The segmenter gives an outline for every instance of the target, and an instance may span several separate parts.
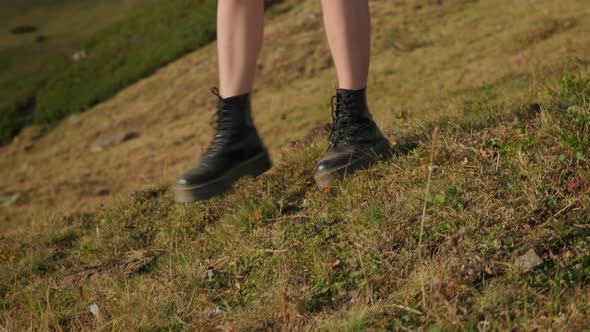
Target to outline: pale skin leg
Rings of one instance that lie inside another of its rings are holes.
[[[256,67],[256,62],[261,49],[264,27],[264,0],[218,0],[218,16],[217,27],[220,95],[225,98],[248,93],[252,90]],[[367,0],[322,0],[322,4],[326,34],[338,75],[339,88],[353,90],[366,89],[370,56],[370,15]]]
[[[227,98],[248,93],[252,90],[257,60],[262,44],[264,25],[264,0],[219,0],[217,16],[217,35],[219,74],[219,86],[221,97]]]
[[[370,36],[371,32],[369,7],[367,0],[322,0],[322,5],[325,29],[328,41],[337,72],[339,84],[339,88],[353,90],[366,89],[370,58]]]

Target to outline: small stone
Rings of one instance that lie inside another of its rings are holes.
[[[205,275],[206,279],[210,282],[212,282],[214,280],[215,276],[215,272],[213,268],[210,267],[206,270]]]
[[[85,50],[81,50],[79,51],[78,51],[73,54],[72,55],[72,60],[76,62],[77,62],[86,58],[87,57],[87,53]]]
[[[90,148],[91,152],[99,152],[139,137],[139,133],[132,131],[122,131],[120,132],[114,132],[105,133],[99,136],[92,144]]]
[[[217,307],[213,309],[208,309],[204,311],[203,310],[203,315],[207,317],[207,318],[211,318],[225,315],[225,311]]]
[[[95,303],[93,303],[90,307],[90,311],[97,319],[99,316],[100,310],[97,304]]]
[[[534,250],[535,249],[530,249],[530,250],[525,253],[525,254],[521,256],[516,259],[515,264],[522,272],[527,272],[535,268],[543,263],[543,260],[538,256]]]

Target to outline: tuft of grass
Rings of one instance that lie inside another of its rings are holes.
[[[92,329],[199,330],[214,326],[236,330],[315,330],[338,331],[427,329],[432,331],[529,329],[582,330],[588,322],[590,276],[589,123],[590,112],[588,75],[564,77],[559,89],[548,90],[545,103],[521,106],[486,100],[470,109],[465,119],[423,125],[423,132],[409,136],[394,159],[340,182],[328,192],[318,192],[309,173],[322,150],[317,138],[310,138],[283,156],[276,170],[257,179],[243,179],[230,194],[203,203],[176,205],[167,186],[153,187],[124,198],[117,206],[86,214],[71,215],[55,221],[25,241],[16,237],[0,245],[0,322],[8,329]],[[532,248],[543,262],[529,271],[521,271],[515,261]],[[88,310],[93,303],[100,307],[100,317],[94,317]],[[434,139],[428,134],[436,125],[441,129]]]

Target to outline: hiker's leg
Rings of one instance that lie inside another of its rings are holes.
[[[329,188],[337,181],[361,169],[367,169],[377,162],[391,155],[390,143],[384,136],[373,120],[368,108],[366,98],[366,90],[370,53],[370,20],[368,0],[322,0],[325,27],[328,40],[338,75],[339,87],[336,92],[334,107],[332,128],[329,137],[329,147],[324,155],[317,165],[314,174],[314,178],[321,189]]]
[[[264,0],[218,0],[217,32],[219,75],[219,87],[221,96],[225,98],[241,95],[250,92],[253,84],[257,60],[262,44],[264,24]]]
[[[222,194],[229,190],[237,180],[245,176],[256,176],[265,172],[271,167],[270,157],[252,121],[250,105],[250,93],[252,89],[257,59],[261,48],[263,33],[264,0],[218,0],[218,11],[217,31],[219,72],[219,88],[216,132],[211,143],[202,156],[200,161],[178,177],[174,188],[176,201],[181,202],[191,202],[205,200]]]
[[[368,0],[322,0],[322,4],[325,28],[328,41],[337,71],[339,86],[342,89],[357,90],[366,88],[370,56],[370,16],[368,4]]]

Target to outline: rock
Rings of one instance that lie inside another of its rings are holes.
[[[535,249],[531,249],[528,251],[523,255],[517,258],[515,262],[515,266],[516,266],[523,272],[527,272],[542,264],[543,260],[538,256],[534,250]]]
[[[100,311],[100,310],[97,304],[95,303],[93,303],[90,307],[90,312],[97,318],[99,317]]]
[[[202,312],[205,317],[210,318],[216,317],[219,316],[223,316],[225,315],[225,311],[217,307],[213,309],[209,309],[205,310]]]
[[[208,267],[206,271],[205,272],[205,278],[210,282],[214,281],[215,275],[216,275],[215,271],[212,267]]]
[[[131,140],[139,137],[139,133],[132,131],[122,131],[120,132],[115,132],[105,133],[99,136],[92,144],[90,148],[91,152],[99,152],[120,144]]]
[[[72,55],[72,60],[76,62],[80,61],[81,60],[86,58],[87,56],[87,52],[84,50],[80,50]]]

